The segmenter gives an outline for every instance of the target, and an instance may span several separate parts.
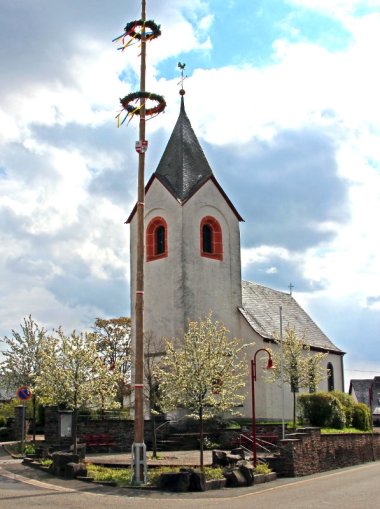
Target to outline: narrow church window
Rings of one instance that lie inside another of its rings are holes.
[[[165,227],[161,225],[156,228],[155,233],[156,238],[155,247],[156,251],[155,254],[158,255],[165,253]]]
[[[334,389],[334,369],[332,363],[329,362],[327,365],[328,375],[328,380],[327,378],[328,386],[328,391],[333,391]]]
[[[204,224],[203,227],[202,231],[203,235],[203,252],[206,253],[212,253],[212,247],[213,237],[212,233],[213,233],[211,226],[208,224]]]
[[[200,244],[201,256],[202,256],[219,260],[223,260],[222,230],[220,224],[213,216],[207,216],[202,219],[200,226]]]
[[[150,261],[168,256],[167,241],[167,224],[165,220],[161,217],[154,217],[149,223],[146,230],[146,260]]]

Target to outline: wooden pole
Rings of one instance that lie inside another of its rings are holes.
[[[137,226],[137,245],[136,278],[135,313],[136,320],[135,327],[136,334],[135,351],[135,410],[134,433],[134,452],[138,460],[134,462],[134,481],[137,483],[144,483],[146,475],[146,455],[144,441],[144,422],[143,397],[144,371],[143,367],[144,359],[144,327],[143,323],[144,289],[144,201],[145,197],[144,180],[145,154],[143,150],[139,151],[138,172]],[[143,27],[142,31],[141,44],[140,86],[140,92],[145,92],[146,88],[145,80],[146,72],[146,42],[145,31]],[[140,104],[139,143],[145,140],[145,99],[141,97]],[[142,0],[141,20],[146,22],[146,0]]]

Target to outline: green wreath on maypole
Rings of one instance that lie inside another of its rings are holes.
[[[120,99],[120,102],[123,108],[116,117],[118,127],[120,127],[130,115],[130,121],[134,115],[140,115],[142,106],[141,99],[145,99],[144,105],[149,100],[156,101],[156,106],[145,108],[145,116],[157,115],[165,110],[166,102],[163,96],[153,93],[140,91],[131,93]],[[115,42],[121,42],[122,46],[117,49],[123,51],[135,40],[141,41],[144,36],[145,41],[153,40],[161,35],[160,25],[158,25],[152,20],[145,20],[140,19],[129,22],[124,29],[124,33],[112,40]],[[126,113],[124,118],[120,123],[120,116],[124,110]],[[128,38],[127,42],[124,41]]]
[[[148,20],[144,21],[142,19],[138,20],[134,20],[127,24],[124,30],[126,35],[127,33],[131,37],[136,39],[141,40],[143,32],[145,35],[145,40],[151,40],[156,38],[161,35],[160,25],[158,25],[152,20]],[[137,31],[138,27],[141,27],[140,31]],[[146,31],[148,28],[150,32]]]
[[[131,102],[141,99],[152,100],[157,102],[156,106],[145,109],[145,114],[148,116],[161,113],[165,109],[166,105],[165,99],[160,95],[148,92],[134,92],[129,94],[120,100],[124,110],[125,110],[132,115],[136,114],[140,115],[140,103],[136,106],[131,104]]]

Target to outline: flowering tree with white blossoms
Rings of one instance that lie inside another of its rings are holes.
[[[229,339],[229,332],[221,322],[213,321],[210,313],[205,319],[198,322],[190,321],[183,339],[172,342],[165,339],[165,349],[166,353],[161,360],[159,367],[156,372],[159,385],[161,410],[168,411],[182,408],[187,410],[188,414],[199,419],[200,449],[200,465],[203,470],[203,420],[225,412],[232,412],[245,399],[240,390],[245,386],[247,374],[247,362],[246,357],[242,350],[248,345],[242,345],[238,339]]]
[[[33,423],[32,427],[33,437],[33,441],[35,440],[36,404],[36,396],[33,385],[34,377],[38,374],[40,358],[40,345],[46,335],[45,329],[40,327],[29,314],[20,326],[21,332],[13,330],[10,339],[6,336],[0,342],[5,344],[6,350],[2,352],[3,359],[0,363],[0,378],[2,386],[15,393],[17,388],[26,385],[29,387],[32,393],[32,403]]]
[[[84,333],[78,334],[74,331],[67,337],[59,327],[55,336],[45,337],[40,346],[40,367],[38,375],[35,380],[35,387],[42,401],[47,404],[66,404],[68,408],[73,409],[73,426],[72,433],[74,453],[77,448],[77,413],[79,408],[93,406],[100,408],[114,408],[120,405],[114,401],[115,399],[120,372],[115,365],[111,370],[108,364],[100,357],[97,348],[96,339],[92,333]]]
[[[272,382],[277,381],[281,384],[282,382],[290,385],[291,392],[293,393],[293,426],[295,429],[296,423],[296,393],[301,389],[309,389],[310,392],[315,392],[320,382],[327,378],[328,374],[327,370],[323,365],[323,361],[327,358],[327,353],[317,352],[311,352],[311,347],[307,344],[305,336],[299,338],[293,328],[286,327],[283,343],[283,354],[281,357],[281,341],[277,337],[275,341],[279,348],[275,351],[271,350],[273,362],[273,368],[268,375],[268,379]]]

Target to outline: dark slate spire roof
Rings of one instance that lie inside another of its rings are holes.
[[[301,338],[305,335],[305,342],[312,348],[344,354],[341,350],[334,345],[291,295],[252,282],[242,281],[242,307],[240,311],[254,330],[262,337],[266,339],[272,340],[279,331],[279,307],[282,306],[284,330],[287,325],[291,328],[295,330],[297,337]]]
[[[153,181],[157,178],[182,205],[204,184],[209,180],[211,180],[224,198],[239,221],[244,221],[216,179],[188,119],[184,106],[183,94],[181,94],[181,105],[179,117],[160,161],[156,171],[153,174],[145,187],[145,192],[147,193]],[[137,208],[135,205],[125,223],[129,224],[132,220]]]
[[[195,134],[185,111],[183,97],[182,95],[180,113],[176,124],[156,171],[154,175],[169,189],[178,200],[182,202],[186,200],[202,185],[213,175],[212,171]]]

